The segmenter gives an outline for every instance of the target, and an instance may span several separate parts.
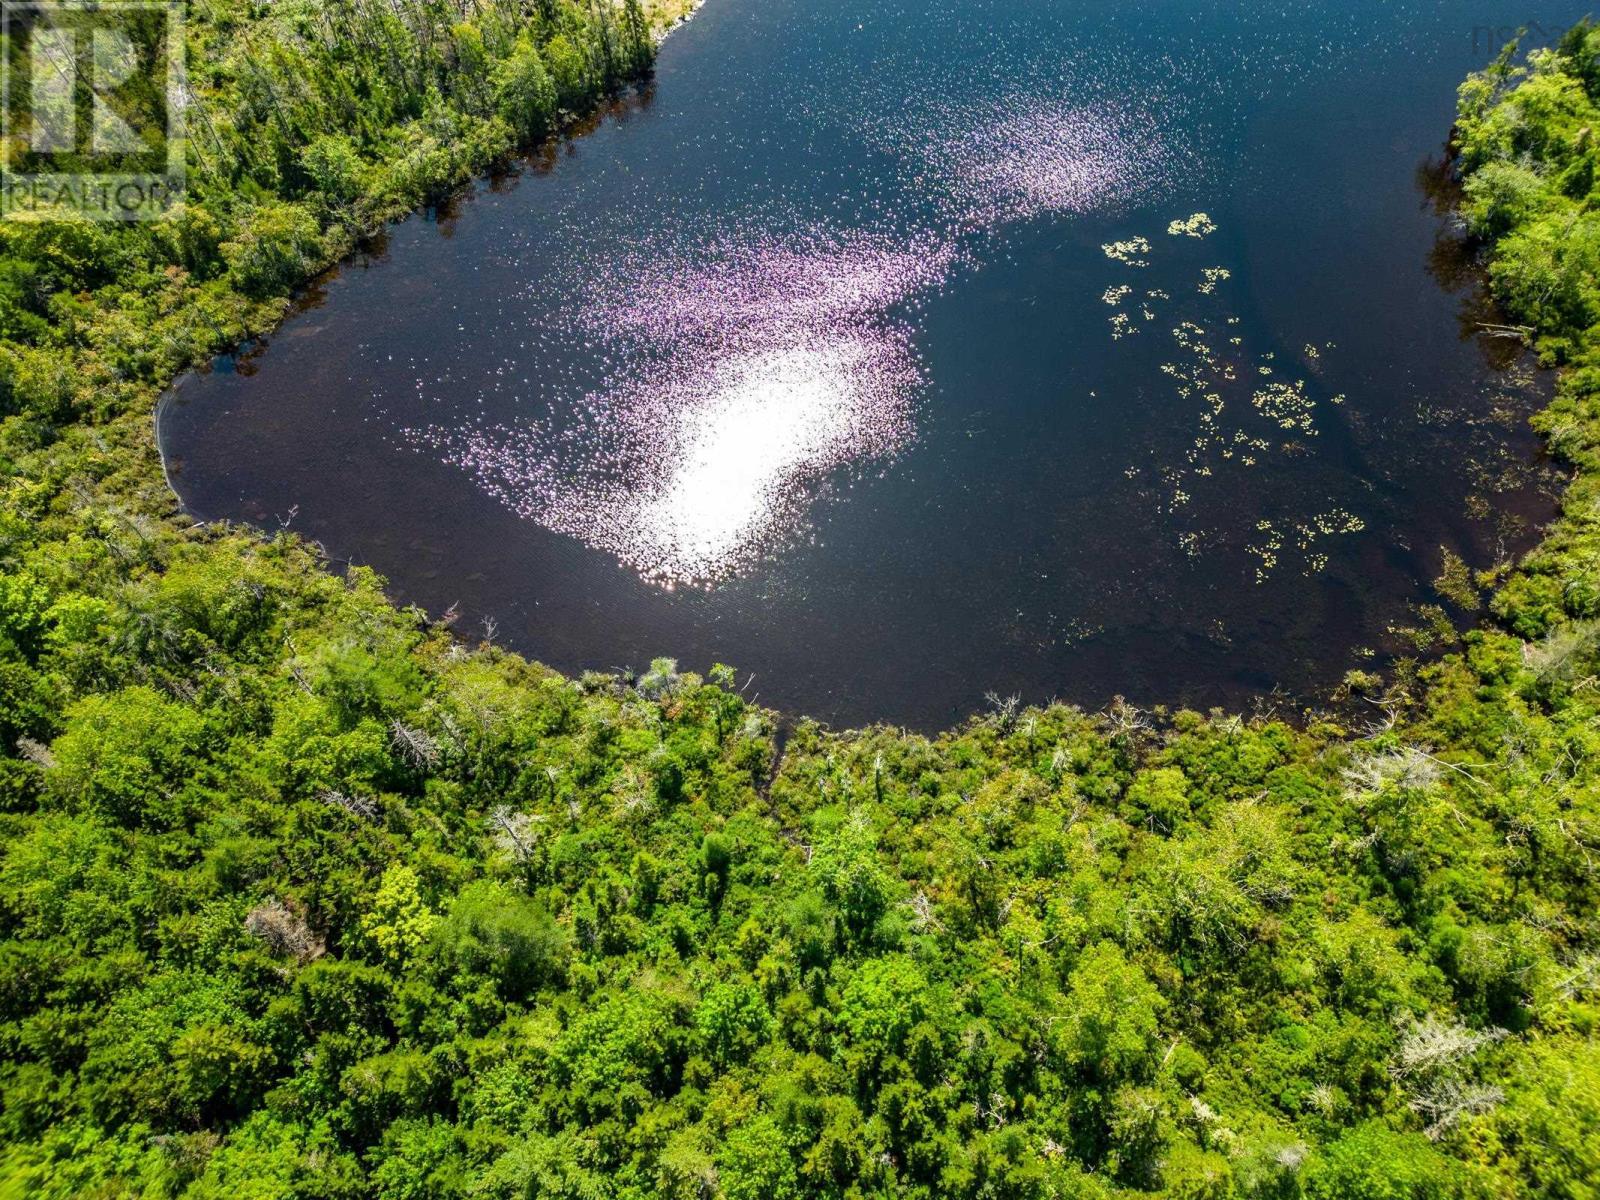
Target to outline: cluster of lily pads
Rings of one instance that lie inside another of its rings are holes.
[[[1237,314],[1194,312],[1192,301],[1169,331],[1177,355],[1160,366],[1181,399],[1197,401],[1195,434],[1181,461],[1160,463],[1154,470],[1160,482],[1161,515],[1170,518],[1192,512],[1196,480],[1213,478],[1226,467],[1245,469],[1261,466],[1271,455],[1301,456],[1318,436],[1319,401],[1307,377],[1283,373],[1274,350],[1252,356],[1245,351]],[[1299,520],[1259,519],[1243,541],[1258,583],[1266,582],[1280,565],[1280,552],[1293,548],[1306,575],[1325,571],[1330,557],[1320,546],[1328,537],[1357,533],[1366,527],[1363,519],[1335,505]],[[1113,342],[1140,334],[1173,306],[1173,295],[1160,288],[1139,288],[1124,279],[1107,285],[1100,298],[1113,311],[1108,319]],[[1155,247],[1149,237],[1135,235],[1101,245],[1104,257],[1124,268],[1142,270],[1152,264]],[[1217,223],[1203,210],[1168,222],[1168,236],[1203,239],[1217,231]],[[1221,286],[1234,277],[1228,266],[1202,267],[1193,294],[1216,306],[1222,302]],[[1175,530],[1176,545],[1189,557],[1197,557],[1222,531],[1197,529],[1188,524]],[[1308,343],[1299,356],[1309,375],[1320,371],[1324,348]],[[1240,390],[1247,394],[1248,408],[1229,401]],[[1143,469],[1131,464],[1124,474],[1137,479]],[[1334,394],[1325,403],[1341,405],[1346,397]],[[1239,412],[1239,419],[1228,421],[1228,413]]]

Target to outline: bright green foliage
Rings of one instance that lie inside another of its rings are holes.
[[[144,686],[136,686],[117,692],[87,696],[70,711],[66,733],[54,742],[51,752],[55,765],[47,781],[52,792],[69,804],[92,809],[123,825],[177,826],[184,822],[191,806],[188,775],[201,759],[205,722],[192,708],[169,699]]]
[[[530,138],[548,128],[553,119],[557,104],[556,87],[532,40],[524,38],[518,41],[512,53],[498,69],[495,76],[495,94],[498,113],[522,138]]]
[[[825,899],[838,910],[842,919],[841,931],[855,944],[870,944],[880,920],[888,910],[891,882],[878,860],[875,834],[864,814],[858,811],[822,838],[813,851],[809,869]]]
[[[729,1200],[793,1200],[801,1195],[794,1159],[777,1124],[769,1116],[759,1115],[731,1130],[717,1156],[721,1193]]]
[[[1482,641],[1409,696],[1415,728],[1370,739],[1180,714],[1151,731],[1057,707],[1029,713],[1026,728],[981,720],[939,739],[794,727],[774,772],[774,719],[672,664],[634,685],[603,675],[575,684],[489,647],[467,648],[386,604],[367,576],[333,579],[297,543],[228,534],[121,583],[108,571],[76,627],[142,631],[106,640],[92,665],[59,629],[66,584],[47,541],[28,555],[39,625],[17,667],[48,680],[37,754],[19,759],[0,872],[0,1027],[8,1187],[27,1195],[600,1196],[1109,1196],[1156,1192],[1182,1197],[1584,1195],[1596,1161],[1593,1028],[1600,988],[1585,934],[1600,894],[1569,831],[1592,819],[1587,676],[1600,662],[1592,638],[1529,654]],[[1566,800],[1546,808],[1552,770]]]
[[[436,915],[429,910],[419,894],[419,882],[416,872],[407,866],[397,864],[389,868],[382,877],[370,911],[361,921],[361,929],[375,944],[380,954],[386,961],[402,967],[412,959],[427,941],[437,921]]]
[[[519,1000],[564,977],[569,951],[567,932],[545,910],[512,888],[490,881],[481,881],[464,887],[453,903],[448,918],[433,930],[433,950],[447,969],[462,977],[490,979],[507,999]]]
[[[1158,1029],[1157,1012],[1164,1002],[1136,965],[1129,964],[1123,951],[1114,942],[1104,941],[1091,946],[1082,955],[1068,979],[1063,1017],[1063,1059],[1088,1077],[1105,1082],[1134,1077],[1152,1063],[1151,1046]]]
[[[716,1066],[725,1067],[746,1061],[766,1044],[771,1034],[772,1020],[761,991],[754,983],[714,984],[704,995],[696,1009],[696,1025],[706,1057]]]
[[[1324,1157],[1311,1172],[1307,1195],[1314,1200],[1463,1200],[1481,1190],[1471,1186],[1460,1169],[1441,1155],[1426,1139],[1414,1134],[1398,1134],[1376,1123],[1363,1124],[1328,1147]]]

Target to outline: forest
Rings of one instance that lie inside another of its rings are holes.
[[[391,218],[556,133],[646,73],[664,14],[638,5],[226,0],[192,18],[196,128],[189,199],[161,222],[120,227],[55,218],[0,223],[0,1197],[455,1200],[470,1197],[1175,1197],[1352,1200],[1600,1196],[1600,192],[1600,28],[1579,25],[1553,50],[1506,54],[1462,86],[1452,143],[1462,219],[1508,321],[1562,377],[1539,426],[1572,474],[1559,519],[1522,563],[1441,583],[1481,620],[1442,658],[1350,675],[1345,707],[1287,711],[1266,697],[1249,713],[993,704],[962,727],[931,739],[886,727],[838,732],[749,705],[731,666],[696,674],[663,657],[641,671],[566,677],[389,599],[368,570],[334,570],[312,543],[186,519],[165,487],[149,427],[152,404],[176,373],[273,325],[293,288]]]

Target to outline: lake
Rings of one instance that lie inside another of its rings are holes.
[[[761,703],[842,724],[883,720],[932,730],[982,708],[989,692],[1037,701],[1237,704],[1270,691],[1313,702],[1349,670],[1401,654],[1449,554],[1480,568],[1532,544],[1554,488],[1526,422],[1552,385],[1512,343],[1481,328],[1495,320],[1453,224],[1442,154],[1458,83],[1522,24],[1547,41],[1584,9],[1351,0],[1274,3],[935,0],[862,6],[831,0],[712,0],[663,46],[654,79],[583,132],[448,206],[398,223],[367,254],[316,284],[278,332],[176,385],[158,414],[170,481],[195,516],[293,530],[388,577],[394,595],[566,671],[636,667],[664,654],[697,671],[727,661]]]

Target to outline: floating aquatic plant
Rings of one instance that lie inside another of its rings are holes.
[[[1217,226],[1205,212],[1197,212],[1187,218],[1174,220],[1169,223],[1167,230],[1169,235],[1202,238],[1216,231]]]
[[[1303,380],[1290,383],[1275,381],[1257,390],[1252,399],[1256,408],[1284,429],[1296,429],[1308,436],[1314,436],[1318,433],[1313,424],[1314,402],[1305,392]]]
[[[1148,260],[1142,257],[1151,251],[1149,240],[1142,236],[1136,236],[1131,239],[1102,244],[1102,250],[1107,257],[1131,266],[1140,267],[1148,266]]]

